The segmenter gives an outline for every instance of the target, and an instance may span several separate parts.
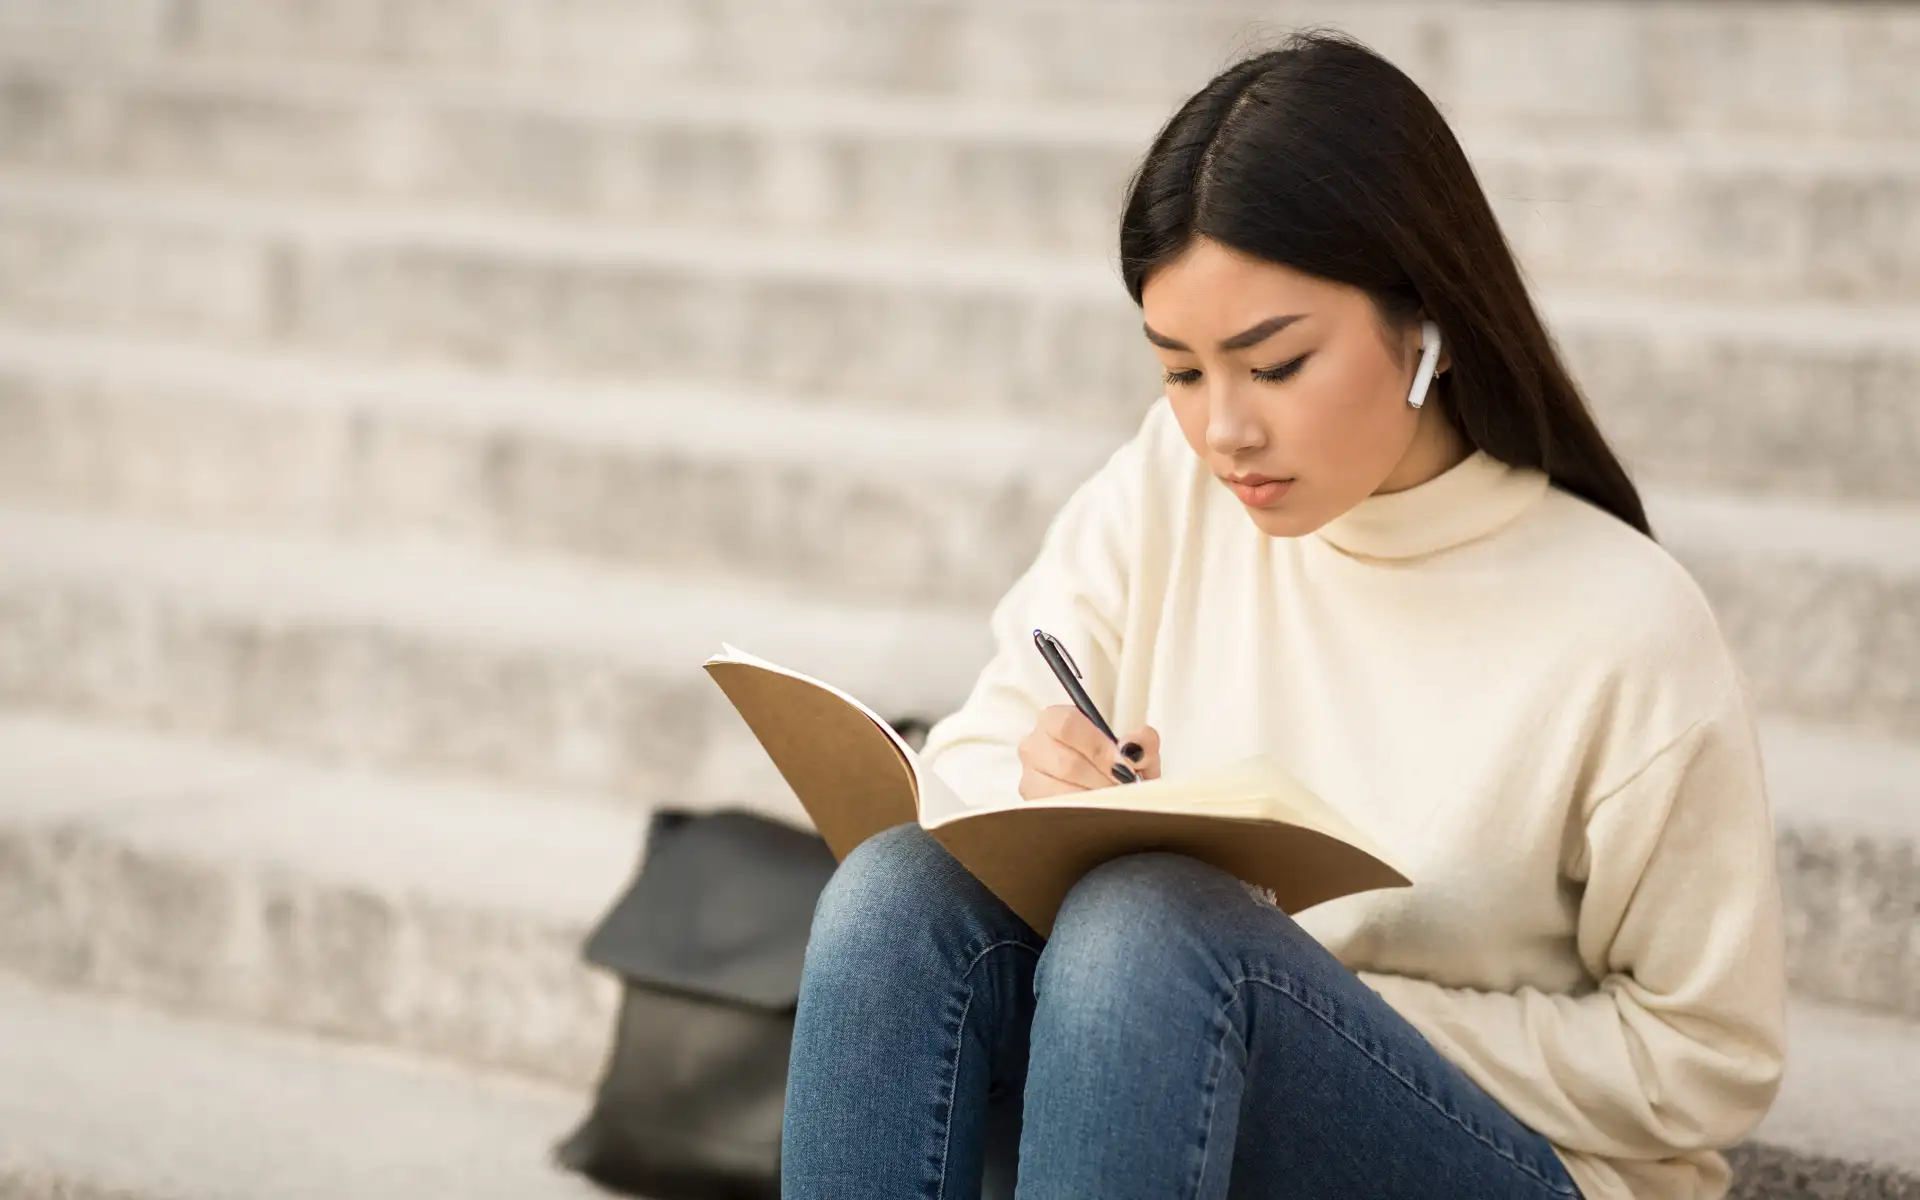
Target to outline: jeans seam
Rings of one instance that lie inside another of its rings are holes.
[[[991,942],[973,955],[959,979],[965,989],[965,997],[957,1025],[949,1069],[947,1104],[948,1111],[944,1122],[939,1172],[936,1185],[935,1200],[944,1200],[950,1156],[953,1123],[957,1102],[957,1089],[960,1058],[965,1042],[965,1023],[970,1012],[974,989],[970,979],[973,970],[992,950],[1011,945],[1033,949],[1020,939],[1010,938]]]
[[[1190,1195],[1198,1197],[1205,1182],[1208,1150],[1212,1140],[1212,1132],[1218,1109],[1218,1084],[1221,1068],[1225,1058],[1224,1045],[1228,1035],[1234,1032],[1232,1021],[1223,1019],[1215,1043],[1205,1090],[1206,1105],[1199,1146],[1199,1162]]]
[[[967,983],[965,998],[957,1025],[954,1048],[949,1070],[946,1119],[944,1124],[938,1177],[936,1183],[935,1200],[944,1200],[950,1157],[952,1129],[957,1102],[957,1088],[960,1059],[965,1044],[965,1025],[972,1001],[972,985]]]
[[[1559,1196],[1579,1197],[1578,1188],[1564,1189],[1503,1147],[1484,1136],[1420,1088],[1413,1080],[1306,1001],[1291,979],[1278,980],[1260,976],[1243,976],[1233,981],[1233,998],[1237,1000],[1239,985],[1243,983],[1259,983],[1274,989],[1386,1071],[1409,1091],[1469,1136]]]

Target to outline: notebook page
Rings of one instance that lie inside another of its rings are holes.
[[[1355,846],[1406,875],[1397,857],[1293,777],[1270,756],[1258,755],[1196,773],[1027,802],[1028,806],[1083,805],[1176,813],[1202,811],[1229,819],[1275,821],[1309,829]]]

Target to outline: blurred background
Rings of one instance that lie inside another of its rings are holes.
[[[1350,30],[1419,79],[1459,132],[1580,383],[1646,493],[1657,533],[1706,588],[1762,706],[1796,992],[1789,1085],[1747,1163],[1744,1196],[1920,1196],[1920,84],[1920,5],[1568,0],[1270,3],[1187,0],[0,0],[0,1197],[546,1196],[585,1192],[543,1165],[544,1148],[582,1113],[611,1032],[617,985],[579,964],[579,939],[634,871],[648,807],[740,805],[805,820],[700,663],[722,640],[826,677],[891,714],[937,716],[957,705],[988,651],[985,618],[1066,494],[1132,429],[1161,388],[1113,259],[1121,187],[1159,122],[1212,72],[1303,22]]]

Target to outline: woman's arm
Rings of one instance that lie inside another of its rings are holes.
[[[1574,997],[1525,988],[1513,993],[1452,988],[1402,976],[1364,972],[1360,975],[1453,1061],[1533,1128],[1561,1146],[1606,1157],[1650,1159],[1734,1144],[1761,1120],[1778,1090],[1784,1063],[1785,974],[1782,912],[1771,823],[1755,729],[1742,692],[1734,687],[1718,710],[1702,718],[1588,810],[1584,850],[1585,886],[1576,932],[1579,954],[1599,983],[1596,991]]]
[[[1084,676],[1082,683],[1094,703],[1111,719],[1122,637],[1133,579],[1147,443],[1153,435],[1151,419],[1071,494],[1050,522],[1034,560],[996,604],[989,619],[995,648],[962,706],[932,727],[919,757],[972,805],[1017,799],[1022,770],[1017,751],[1044,707],[1066,703],[1066,695],[1035,647],[1032,632],[1038,626],[1062,641]]]

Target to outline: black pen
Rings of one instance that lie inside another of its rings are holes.
[[[1037,627],[1032,633],[1037,648],[1077,709],[1109,740],[1117,743],[1118,739],[1080,683],[1081,673],[1063,644],[1056,638]],[[1116,770],[1130,777],[1122,782],[1136,782],[1137,778],[1131,768],[1123,764],[1116,764]]]

